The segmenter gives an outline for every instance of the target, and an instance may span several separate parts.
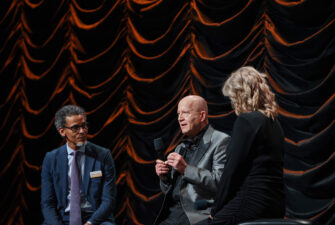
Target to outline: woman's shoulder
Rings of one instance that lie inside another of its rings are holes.
[[[241,113],[239,116],[239,117],[244,118],[248,120],[250,120],[251,118],[251,120],[255,119],[262,120],[266,118],[267,118],[264,114],[259,111],[251,111],[253,112],[249,112]]]
[[[251,112],[241,113],[238,117],[238,119],[245,121],[245,123],[247,123],[252,127],[257,127],[262,125],[268,118],[262,113],[258,111],[253,111]]]

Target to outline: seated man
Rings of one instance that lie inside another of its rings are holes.
[[[61,108],[55,115],[55,126],[62,137],[66,138],[66,144],[46,154],[42,167],[41,202],[42,211],[44,218],[44,224],[51,225],[83,225],[96,224],[115,225],[113,214],[116,202],[115,169],[114,163],[110,151],[107,149],[87,141],[87,136],[88,130],[85,111],[81,108],[73,105],[69,105]]]
[[[208,118],[208,109],[206,101],[201,96],[190,95],[182,99],[178,105],[178,120],[182,133],[186,135],[180,144],[176,147],[175,152],[169,154],[166,161],[156,160],[156,173],[160,178],[160,183],[161,189],[165,196],[163,204],[155,223],[161,225],[182,225],[193,224],[208,217],[210,212],[208,206],[204,206],[205,210],[194,210],[196,202],[203,201],[207,203],[213,202],[217,189],[220,177],[223,171],[226,155],[225,151],[229,141],[228,135],[214,129],[209,125]]]

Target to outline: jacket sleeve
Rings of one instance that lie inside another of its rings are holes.
[[[230,139],[230,138],[227,134],[218,141],[214,143],[214,150],[212,154],[212,162],[209,164],[213,164],[211,169],[199,168],[195,166],[189,165],[186,168],[185,175],[184,173],[183,179],[193,184],[209,190],[213,192],[216,192],[224,167],[226,160],[226,149]]]
[[[93,225],[95,224],[99,224],[109,218],[112,213],[114,212],[116,201],[116,176],[115,167],[113,159],[109,150],[108,150],[105,156],[104,160],[103,181],[101,197],[101,203],[97,209],[93,214],[89,220]]]
[[[41,180],[41,205],[42,213],[44,217],[45,221],[44,220],[45,224],[56,225],[62,225],[63,224],[61,220],[60,216],[57,212],[56,207],[57,209],[57,201],[56,194],[54,188],[54,181],[52,171],[51,169],[52,165],[52,157],[51,153],[47,153],[44,159],[42,167]]]

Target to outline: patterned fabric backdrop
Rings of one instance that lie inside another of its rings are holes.
[[[228,99],[221,95],[220,88],[231,72],[244,65],[251,65],[266,73],[280,107],[280,121],[284,129],[286,142],[285,171],[287,202],[287,217],[307,218],[328,225],[335,224],[335,152],[335,93],[335,0],[114,0],[2,0],[0,10],[0,137],[1,213],[0,224],[40,224],[42,220],[40,209],[40,180],[41,164],[46,152],[65,143],[53,126],[54,113],[63,105],[76,104],[86,108],[90,125],[89,136],[91,141],[110,149],[116,163],[118,195],[117,209],[115,213],[118,224],[152,224],[162,201],[162,196],[154,169],[156,154],[152,142],[154,138],[163,137],[166,153],[171,152],[182,137],[177,122],[176,110],[178,101],[187,94],[199,94],[208,101],[210,120],[215,128],[230,133],[235,117]]]

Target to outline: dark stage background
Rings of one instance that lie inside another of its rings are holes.
[[[252,65],[267,74],[280,106],[280,120],[285,132],[286,142],[285,170],[288,217],[307,218],[328,225],[335,224],[335,140],[335,102],[334,98],[335,58],[335,0],[117,0],[2,0],[0,10],[0,133],[1,215],[0,224],[40,224],[42,219],[40,211],[40,180],[41,164],[46,152],[63,144],[53,125],[54,113],[65,104],[77,104],[87,109],[90,125],[89,136],[90,140],[111,150],[117,166],[118,200],[116,214],[117,224],[151,224],[160,206],[162,196],[154,170],[155,153],[152,142],[154,138],[163,137],[166,144],[166,153],[172,150],[181,139],[176,113],[177,103],[184,95],[199,94],[208,100],[210,121],[217,129],[230,132],[235,117],[228,100],[220,94],[220,88],[230,73],[243,65]]]

